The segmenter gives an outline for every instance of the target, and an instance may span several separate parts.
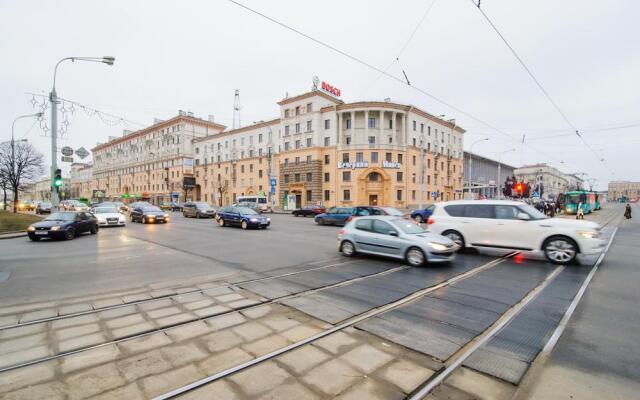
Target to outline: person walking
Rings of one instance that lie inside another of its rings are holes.
[[[630,219],[632,218],[631,213],[631,209],[630,204],[626,204],[625,209],[624,216],[626,219]]]
[[[582,208],[582,202],[579,202],[578,205],[576,219],[584,219],[584,212]]]

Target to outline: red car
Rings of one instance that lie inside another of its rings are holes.
[[[316,215],[321,214],[326,212],[326,209],[324,207],[313,205],[307,205],[305,206],[297,209],[293,211],[292,210],[292,215],[296,217],[302,216],[304,217],[311,216],[315,217]]]

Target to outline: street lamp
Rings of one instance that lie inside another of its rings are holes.
[[[501,170],[501,158],[503,154],[516,151],[516,150],[517,149],[514,148],[507,150],[500,153],[498,161],[498,198],[501,199],[502,197],[502,191]]]
[[[11,134],[11,166],[12,170],[11,172],[15,179],[16,170],[15,169],[16,165],[15,164],[15,133],[14,135],[16,121],[21,119],[35,117],[40,119],[43,115],[42,111],[34,114],[21,115],[15,118],[12,123]],[[18,142],[27,142],[27,139],[22,139]]]
[[[472,154],[473,147],[478,143],[483,141],[487,141],[490,139],[488,138],[482,138],[484,139],[479,139],[472,143],[470,147],[469,154],[469,174],[468,183],[469,197],[471,198],[472,193],[471,190],[471,179],[473,163]]]
[[[55,87],[58,67],[63,61],[70,60],[73,62],[78,61],[82,61],[103,63],[112,66],[115,61],[115,57],[111,56],[104,56],[102,57],[66,57],[57,62],[54,68],[54,73],[52,90],[50,94],[51,110],[51,180],[52,184],[51,189],[51,197],[52,209],[57,209],[59,202],[58,194],[53,185],[54,175],[57,168],[57,162],[56,158],[57,152],[57,95]]]

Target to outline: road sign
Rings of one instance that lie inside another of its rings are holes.
[[[61,149],[62,156],[63,155],[68,157],[73,155],[74,151],[70,146],[66,146]]]
[[[89,152],[83,147],[81,147],[75,150],[75,154],[82,159],[86,158],[89,154]]]
[[[270,186],[275,187],[277,184],[277,179],[275,178],[270,178]]]
[[[437,192],[431,192],[431,197],[435,198],[433,199],[437,198],[438,194]]]
[[[62,156],[61,159],[62,162],[68,162],[73,163],[73,157],[70,157]]]

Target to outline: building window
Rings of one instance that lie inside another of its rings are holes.
[[[412,190],[412,200],[415,200],[416,198],[416,191],[414,190]]]
[[[295,157],[295,164],[297,167],[300,163],[300,157]]]
[[[289,125],[287,125],[283,128],[285,128],[285,136],[288,136],[290,132],[289,130],[289,128],[290,130]]]
[[[342,176],[344,182],[350,182],[351,180],[351,171],[343,171]]]
[[[351,138],[350,136],[346,136],[345,139],[345,141],[347,145],[351,144]]]
[[[376,152],[371,152],[371,162],[373,163],[377,163],[378,161],[378,153]]]
[[[299,173],[295,173],[297,174],[294,174],[294,181],[296,182],[300,182],[300,179],[301,177]]]
[[[380,174],[376,172],[371,172],[368,176],[368,180],[371,182],[376,182],[380,180]]]
[[[364,160],[363,153],[361,152],[356,152],[356,162],[363,162]]]
[[[324,173],[324,182],[330,182],[330,173]]]
[[[368,139],[368,143],[371,144],[375,144],[376,140],[375,141],[376,137],[374,136],[369,136]]]
[[[258,178],[262,178],[263,176],[263,170],[258,170]]]
[[[295,132],[296,134],[300,133],[300,123],[296,123],[295,126]]]
[[[306,141],[306,146],[307,148],[312,147],[312,138],[307,138]]]
[[[290,149],[290,144],[289,142],[285,142],[285,151],[291,150]]]
[[[326,130],[330,129],[330,119],[325,119],[324,122],[324,129]]]
[[[324,190],[324,200],[326,201],[330,201],[330,190]]]
[[[249,167],[249,172],[253,173],[252,172],[254,171],[253,164],[250,164]]]
[[[431,182],[431,175],[427,175],[427,184],[429,184],[430,186]]]
[[[330,145],[330,137],[325,137],[324,140],[324,146],[327,147]]]
[[[307,106],[307,111],[308,113],[313,111],[312,103],[308,103]]]
[[[412,165],[414,165],[415,167],[416,163],[416,156],[414,156],[416,155],[412,156]]]
[[[402,164],[403,162],[403,156],[402,154],[398,154],[398,163]]]
[[[421,123],[420,126],[420,132],[423,133],[424,133],[424,123]]]
[[[389,122],[389,129],[393,129],[393,119],[390,119]]]
[[[327,155],[324,155],[324,162],[325,164],[329,164],[330,162],[330,157],[327,153]]]
[[[300,115],[300,106],[296,106],[295,109],[295,115]]]
[[[349,153],[344,153],[342,154],[343,162],[348,163],[350,158],[349,155]]]
[[[392,153],[388,152],[385,155],[385,160],[388,162],[392,162]]]
[[[284,164],[285,168],[289,166],[289,159],[287,158],[284,159]]]
[[[258,156],[261,157],[263,156],[263,149],[261,148],[259,149],[258,150]],[[261,163],[261,160],[260,161]]]
[[[306,158],[306,163],[309,164],[310,164],[312,160],[312,156],[311,155],[307,155]]]
[[[347,189],[343,191],[343,200],[346,201],[350,201],[350,190]]]
[[[311,190],[307,190],[306,193],[306,200],[307,202],[311,202],[312,200],[312,192]]]
[[[427,151],[430,152],[431,150],[431,143],[427,143]]]
[[[306,173],[306,180],[307,182],[311,182],[313,179],[313,174],[309,172],[310,173]]]
[[[287,183],[289,183],[289,178],[290,180],[289,174],[285,174],[284,177],[284,181],[285,185]]]
[[[416,131],[417,127],[417,123],[414,119],[412,123],[413,127],[413,131]]]
[[[285,109],[284,112],[285,119],[286,118],[290,117],[289,116],[289,109]]]
[[[346,122],[346,129],[350,129],[352,128],[351,119],[347,119]]]
[[[369,117],[368,122],[368,127],[371,128],[375,128],[376,126],[376,118],[374,117]]]
[[[295,143],[295,149],[300,149],[301,147],[301,142],[300,140],[296,140]]]
[[[412,141],[413,146],[415,147],[416,145],[416,138],[413,138]]]
[[[397,171],[396,176],[398,182],[402,182],[403,180],[403,172],[398,172]]]
[[[427,159],[427,168],[431,168],[431,159]]]
[[[245,171],[245,166],[243,165],[241,165],[241,173],[244,173]]]
[[[396,197],[398,201],[401,201],[402,199],[402,190],[397,190],[397,195]]]
[[[393,142],[393,137],[391,136],[388,137],[389,144],[392,144]]]

